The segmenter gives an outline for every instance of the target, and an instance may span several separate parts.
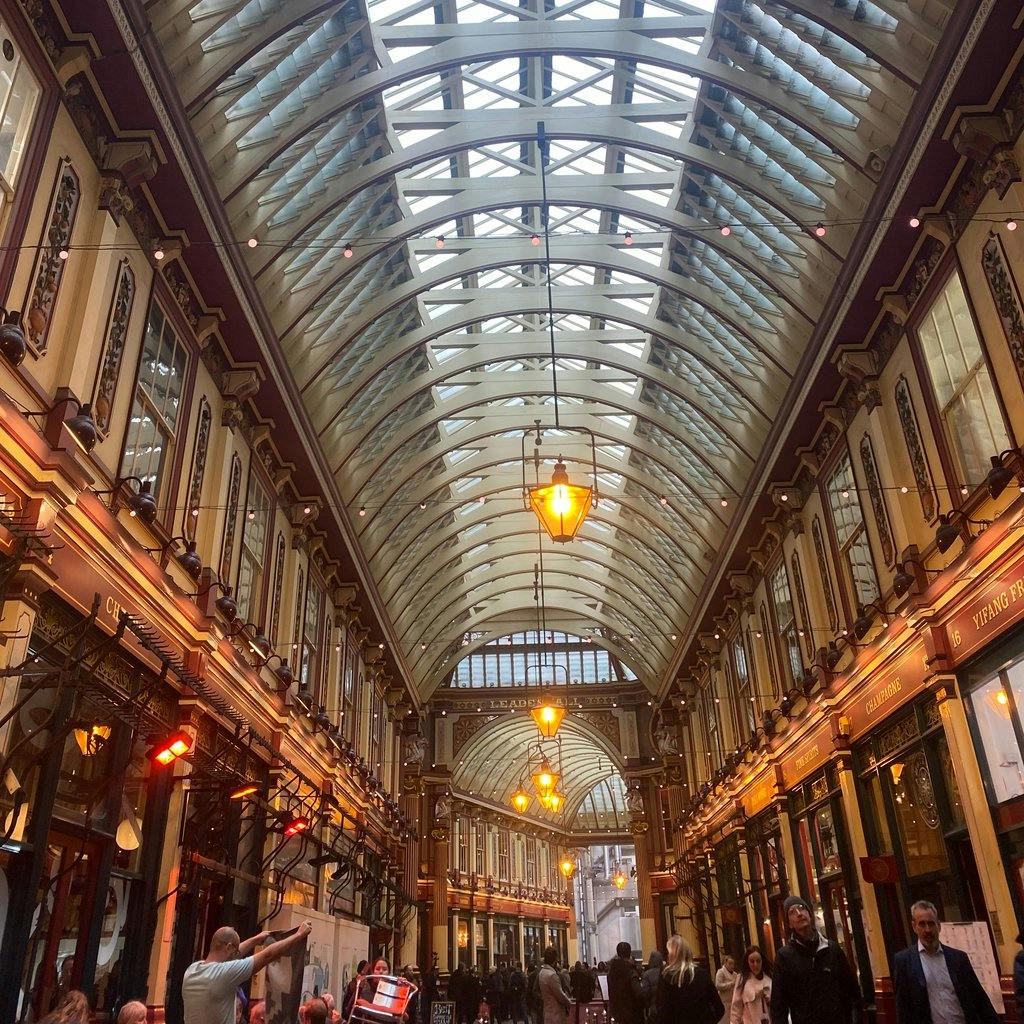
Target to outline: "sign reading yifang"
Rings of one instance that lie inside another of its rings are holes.
[[[1013,625],[1024,616],[1024,569],[1018,562],[994,576],[990,583],[948,623],[947,632],[950,648],[954,663],[958,664],[974,653],[990,640]]]

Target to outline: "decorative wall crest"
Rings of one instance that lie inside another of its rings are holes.
[[[902,374],[895,385],[895,400],[914,477],[925,520],[929,523],[935,519],[937,512],[934,488],[918,425],[916,413],[906,377]]]
[[[183,519],[182,532],[189,541],[195,537],[196,525],[202,502],[202,489],[207,459],[212,417],[210,405],[204,396],[201,400],[198,416],[191,477]]]
[[[982,252],[982,264],[1019,378],[1024,382],[1024,316],[1022,312],[1020,294],[1008,264],[1002,242],[997,235],[990,233]]]
[[[234,544],[237,526],[242,469],[241,458],[235,453],[232,458],[229,482],[227,505],[222,552],[219,570],[220,578],[225,581],[229,579],[233,560]]]
[[[894,565],[895,551],[888,515],[881,487],[871,440],[869,434],[865,432],[859,445],[862,466],[867,484],[871,507],[885,563],[888,567]]]
[[[108,318],[103,353],[93,399],[93,416],[98,429],[105,432],[109,425],[111,412],[136,292],[136,279],[128,260],[124,258],[119,262]]]
[[[59,166],[42,237],[39,246],[26,305],[26,324],[28,339],[39,352],[45,350],[59,287],[63,277],[67,260],[60,257],[60,252],[69,250],[75,220],[81,196],[80,182],[69,158],[63,158]]]

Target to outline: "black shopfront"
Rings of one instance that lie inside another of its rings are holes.
[[[146,996],[160,896],[157,890],[164,849],[180,837],[166,834],[175,781],[173,768],[156,765],[151,756],[153,738],[170,735],[180,724],[180,696],[164,671],[157,674],[130,653],[138,647],[122,620],[113,636],[97,627],[95,614],[84,616],[50,594],[44,594],[24,663],[13,667],[18,686],[4,722],[6,751],[0,770],[0,821],[3,825],[0,880],[7,890],[6,913],[0,923],[0,1020],[19,1023],[41,1019],[73,988],[86,993],[98,1020],[112,1019],[125,1000]],[[182,912],[189,899],[202,903],[183,850],[175,944],[200,928]],[[220,802],[218,813],[207,812],[202,826],[209,835],[232,817]],[[194,776],[205,777],[202,751],[195,750]],[[223,798],[224,782],[209,786]]]

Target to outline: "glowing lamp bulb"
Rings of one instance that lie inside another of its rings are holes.
[[[192,739],[186,732],[180,731],[171,736],[153,750],[153,758],[158,764],[166,766],[170,764],[187,753],[192,747]]]
[[[525,790],[520,787],[513,794],[511,798],[511,803],[515,810],[520,814],[525,813],[531,801],[531,797]]]
[[[559,868],[564,877],[568,879],[575,873],[575,864],[573,860],[568,857],[564,857],[559,864]]]

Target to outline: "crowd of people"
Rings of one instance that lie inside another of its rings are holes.
[[[861,1024],[865,1019],[861,989],[845,951],[818,928],[812,906],[800,896],[792,895],[782,905],[789,935],[773,963],[757,945],[746,948],[738,965],[727,955],[713,978],[678,934],[668,939],[664,956],[654,951],[646,965],[637,964],[630,943],[620,942],[611,962],[589,966],[578,961],[571,970],[559,962],[558,950],[548,946],[541,961],[528,967],[508,962],[485,972],[460,964],[443,985],[436,963],[422,975],[414,964],[399,972],[415,989],[395,1024],[431,1024],[433,1003],[443,999],[454,1005],[454,1024],[582,1024],[596,999],[602,1004],[606,1019],[615,1024]],[[1000,1018],[966,953],[941,943],[941,922],[936,907],[923,899],[911,907],[911,925],[917,941],[894,957],[893,984],[897,1024],[999,1024]],[[247,1001],[244,988],[254,975],[304,941],[311,928],[305,924],[277,942],[264,932],[244,941],[228,926],[215,932],[207,956],[186,969],[181,989],[185,1024],[267,1024],[264,1000]],[[335,1024],[348,1021],[357,1000],[372,1002],[383,977],[392,975],[387,959],[361,960],[338,1005],[332,993],[322,992],[301,1003],[296,1024]],[[89,1024],[89,1003],[81,991],[72,991],[38,1024]],[[133,1000],[121,1006],[115,1024],[146,1024],[147,1007]],[[1024,949],[1013,965],[1019,1019],[1024,1020]]]

